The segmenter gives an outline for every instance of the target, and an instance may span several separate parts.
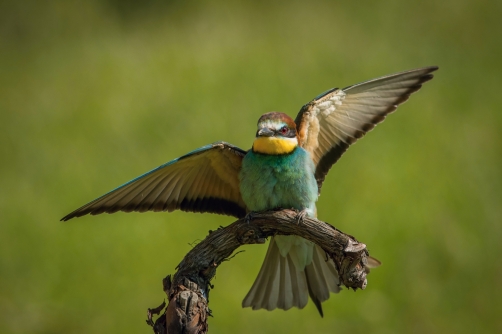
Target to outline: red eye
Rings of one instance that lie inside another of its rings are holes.
[[[280,129],[281,134],[283,134],[283,135],[288,133],[288,128],[285,126]]]

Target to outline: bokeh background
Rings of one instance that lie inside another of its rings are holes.
[[[211,333],[502,333],[502,290],[500,286],[502,241],[502,72],[502,1],[357,1],[149,1],[90,0],[70,1],[3,1],[0,6],[0,333],[150,333],[145,323],[147,308],[159,305],[165,297],[160,280],[172,272],[187,251],[211,229],[233,222],[231,217],[177,212],[88,216],[63,223],[58,220],[77,207],[140,174],[207,143],[222,139],[246,149],[251,145],[258,116],[274,109],[293,115],[314,96],[334,86],[342,87],[382,75],[428,65],[441,66],[434,80],[350,150],[330,171],[318,204],[319,217],[363,241],[383,265],[371,273],[366,291],[344,291],[324,303],[325,316],[322,320],[311,302],[304,310],[251,311],[240,306],[259,269],[267,247],[254,244],[219,268],[209,304],[215,316],[208,321]]]

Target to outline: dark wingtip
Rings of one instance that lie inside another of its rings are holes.
[[[67,215],[60,219],[60,221],[67,221],[72,218],[71,214],[70,214],[68,215]]]
[[[73,218],[78,217],[78,216],[73,213],[71,213],[67,215],[60,219],[60,221],[67,221]]]
[[[423,68],[427,70],[427,72],[422,76],[422,80],[421,83],[424,83],[432,79],[434,76],[433,72],[437,71],[440,68],[437,66],[430,66]]]
[[[62,218],[61,217],[60,221],[67,221],[71,219],[81,217],[88,214],[95,215],[93,214],[98,214],[104,212],[104,211],[97,213],[95,212],[97,211],[91,211],[88,209],[82,210],[86,205],[74,211],[73,211]]]
[[[426,73],[431,73],[438,70],[440,66],[434,65],[430,66],[427,66],[419,68],[413,69],[405,72],[422,71],[426,70]]]

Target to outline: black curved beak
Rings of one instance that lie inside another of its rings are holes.
[[[273,131],[268,128],[263,128],[259,130],[258,129],[257,136],[266,137],[270,137],[274,135],[274,131]]]

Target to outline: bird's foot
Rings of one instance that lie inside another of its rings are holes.
[[[307,215],[307,209],[302,209],[304,210],[299,211],[297,214],[296,220],[298,225],[304,221],[304,219]]]
[[[251,221],[255,215],[257,213],[253,211],[251,211],[247,213],[244,219],[247,224],[251,223]]]

